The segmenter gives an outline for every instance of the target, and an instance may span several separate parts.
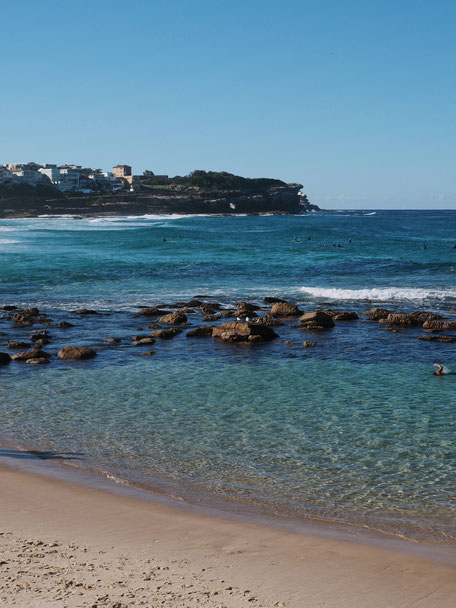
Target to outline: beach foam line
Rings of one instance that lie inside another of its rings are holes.
[[[303,286],[298,289],[302,293],[317,298],[340,300],[364,300],[387,301],[422,301],[430,299],[439,300],[445,300],[449,298],[456,299],[456,289],[421,288],[399,287],[388,287],[364,289],[355,289],[333,288]]]

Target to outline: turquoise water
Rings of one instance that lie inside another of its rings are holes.
[[[421,327],[391,333],[381,324],[364,319],[337,324],[332,331],[314,334],[286,325],[276,328],[280,341],[250,348],[224,345],[208,339],[188,340],[183,332],[176,339],[155,344],[153,357],[142,357],[141,350],[130,346],[130,336],[148,328],[134,314],[140,304],[169,304],[206,293],[228,307],[241,298],[260,303],[265,295],[277,295],[294,300],[305,311],[323,303],[360,313],[376,304],[396,310],[435,310],[454,320],[456,304],[456,212],[356,212],[287,217],[162,217],[83,220],[45,219],[0,221],[1,299],[4,304],[36,305],[54,320],[68,319],[77,326],[64,331],[49,327],[52,341],[45,349],[53,355],[64,344],[85,344],[102,349],[95,360],[73,363],[54,360],[47,366],[30,366],[14,362],[1,370],[0,407],[3,440],[24,447],[57,452],[65,463],[105,472],[113,478],[182,497],[190,502],[224,501],[228,505],[298,518],[313,517],[359,525],[410,538],[448,542],[456,541],[456,398],[456,376],[432,377],[432,364],[438,360],[456,372],[454,344],[418,341]],[[29,338],[30,328],[12,329],[6,312],[0,321],[1,340]],[[68,312],[82,305],[105,312],[104,316],[80,318]],[[103,342],[108,335],[124,338],[118,347]],[[316,348],[302,349],[302,340],[316,340]],[[201,325],[200,315],[189,315],[190,325]]]

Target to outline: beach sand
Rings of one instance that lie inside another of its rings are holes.
[[[456,567],[404,552],[311,534],[302,534],[264,525],[204,514],[109,492],[2,466],[0,470],[0,573],[0,607],[125,607],[130,606],[238,608],[246,607],[283,608],[379,608],[388,607],[451,608],[456,605]]]

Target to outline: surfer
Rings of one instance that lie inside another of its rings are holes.
[[[439,364],[434,364],[438,369],[435,371],[434,371],[433,375],[439,376],[444,375],[443,368],[443,366]]]

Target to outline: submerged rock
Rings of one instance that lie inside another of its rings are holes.
[[[133,346],[137,346],[153,344],[155,343],[155,338],[151,337],[143,337],[138,340],[134,340],[132,343]]]
[[[182,331],[180,328],[170,328],[168,329],[164,329],[154,330],[151,332],[151,336],[158,339],[172,339]]]
[[[334,323],[332,319],[329,315],[324,312],[318,310],[302,315],[299,320],[301,329],[316,330],[328,329],[334,327]]]
[[[113,344],[117,344],[121,342],[121,339],[116,337],[111,337],[104,340],[107,342]]]
[[[221,308],[221,304],[215,302],[213,303],[204,303],[200,305],[200,309],[203,315],[213,314]]]
[[[220,315],[214,314],[203,315],[203,321],[208,322],[212,322],[218,320],[220,317]]]
[[[214,327],[212,331],[212,336],[227,342],[235,343],[244,342],[252,342],[250,343],[269,341],[279,336],[270,328],[265,325],[255,323],[234,321],[232,322],[224,323],[220,326]]]
[[[7,348],[14,349],[22,349],[30,347],[30,343],[20,341],[16,341],[12,340],[14,341],[8,341],[7,346]]]
[[[66,328],[75,327],[74,324],[70,323],[66,321],[62,321],[55,324],[56,329],[57,328]]]
[[[277,297],[273,297],[266,296],[263,300],[264,304],[267,305],[278,303],[287,303],[287,301]]]
[[[226,318],[233,317],[236,315],[236,311],[232,309],[223,309],[219,311],[219,316],[222,318]]]
[[[316,346],[316,342],[312,341],[304,341],[303,343],[303,347],[307,348],[311,347],[315,347]]]
[[[73,313],[71,314],[88,315],[96,315],[100,314],[98,311],[84,308],[82,309],[77,309],[69,312]]]
[[[92,358],[96,356],[96,351],[91,348],[87,347],[73,346],[66,346],[59,350],[57,354],[60,359],[67,360],[75,360],[88,359]]]
[[[427,335],[423,336],[418,336],[417,339],[427,341],[449,342],[454,342],[456,341],[456,337],[454,336],[442,335]]]

